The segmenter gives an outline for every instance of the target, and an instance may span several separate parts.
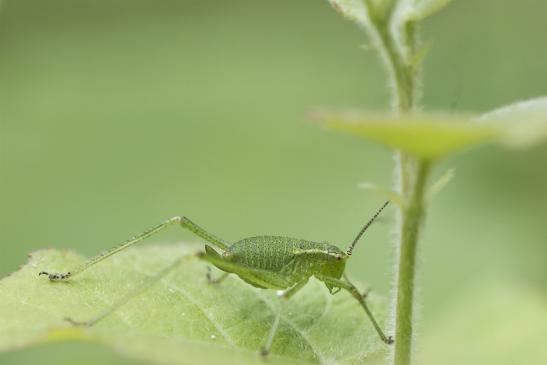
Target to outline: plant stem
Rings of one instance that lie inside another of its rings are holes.
[[[424,193],[429,172],[429,163],[397,151],[397,164],[395,173],[399,178],[399,186],[396,187],[402,199],[397,230],[398,236],[397,249],[398,255],[396,265],[395,318],[395,344],[393,360],[393,365],[410,365],[412,353],[414,301],[416,269],[416,261],[419,233],[425,217]],[[393,77],[396,93],[393,97],[399,113],[409,113],[415,106],[415,97],[414,93],[416,78],[402,62],[393,62],[395,70]]]
[[[398,238],[397,247],[398,255],[396,267],[397,273],[395,313],[395,344],[393,360],[393,365],[407,365],[411,364],[413,330],[414,298],[414,293],[416,270],[416,259],[419,234],[425,215],[424,193],[429,169],[429,163],[417,160],[407,155],[400,155],[398,160],[401,177],[400,182],[400,192],[403,198],[403,204],[401,208],[398,230]]]
[[[397,229],[397,250],[395,300],[395,336],[393,365],[410,365],[412,352],[414,303],[416,268],[416,261],[419,233],[425,217],[424,193],[429,173],[430,166],[428,161],[424,161],[398,151],[396,152],[397,162],[395,173],[398,183],[396,189],[402,198]],[[402,30],[402,44],[398,44],[390,29],[391,12],[382,20],[374,12],[374,7],[370,1],[365,1],[373,25],[378,36],[380,51],[386,62],[391,79],[394,86],[392,100],[396,111],[400,114],[412,112],[416,105],[416,97],[415,92],[418,75],[415,68],[408,60],[414,55],[416,46],[416,32],[414,23],[406,22]]]
[[[414,301],[416,274],[416,262],[419,234],[425,218],[425,210],[424,193],[429,173],[429,163],[398,151],[396,161],[395,174],[398,178],[397,190],[401,196],[400,218],[398,222],[396,247],[398,255],[396,263],[395,320],[395,345],[393,359],[393,365],[410,365],[412,357]],[[405,62],[401,51],[396,52],[394,39],[388,34],[387,40],[394,48],[393,56],[400,60],[393,63],[397,69],[392,76],[395,84],[396,93],[393,97],[399,113],[402,114],[411,112],[415,107],[416,100],[415,91],[418,77],[414,69]],[[416,42],[415,29],[413,24],[407,23],[404,30],[404,42],[409,54],[414,55]]]

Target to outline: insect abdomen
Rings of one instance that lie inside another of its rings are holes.
[[[341,252],[337,247],[327,244],[292,238],[279,236],[259,236],[244,239],[235,243],[230,247],[229,252],[232,261],[248,267],[279,273],[283,272],[288,275],[295,271],[299,271],[306,270],[311,275],[325,263],[326,260],[334,260],[334,256]]]
[[[277,236],[259,236],[255,237],[247,238],[237,242],[230,246],[229,253],[233,255],[232,260],[245,266],[268,271],[279,272],[289,263],[293,257],[295,251],[298,247],[298,243],[302,241],[297,239]]]

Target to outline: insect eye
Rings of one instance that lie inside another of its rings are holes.
[[[338,254],[334,257],[336,257],[336,260],[339,260],[337,261],[341,260],[341,255]]]

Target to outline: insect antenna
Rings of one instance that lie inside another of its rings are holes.
[[[351,256],[354,248],[359,240],[365,232],[375,220],[386,206],[388,205],[390,201],[388,199],[382,206],[374,215],[364,226],[358,234],[352,243],[348,248],[346,252],[346,256]]]

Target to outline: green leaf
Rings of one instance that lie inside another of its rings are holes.
[[[433,183],[429,189],[427,196],[428,200],[431,202],[434,197],[441,191],[445,188],[448,183],[453,179],[455,170],[456,169],[452,168],[445,171],[445,173],[434,183]]]
[[[490,142],[497,142],[508,148],[521,149],[535,146],[547,140],[547,97],[541,97],[500,108],[473,119],[463,116],[451,116],[439,114],[417,114],[398,117],[385,114],[347,113],[330,113],[320,112],[314,113],[314,118],[324,123],[327,127],[343,131],[372,140],[414,155],[426,160],[437,160],[451,153],[483,143]]]
[[[432,45],[432,42],[426,42],[426,43],[420,46],[411,57],[409,60],[408,64],[414,74],[417,71],[428,53]]]
[[[443,9],[450,4],[452,0],[410,0],[406,2],[406,18],[410,21],[414,21],[416,22],[421,21],[435,14]]]
[[[374,183],[370,182],[362,182],[357,186],[360,188],[372,191],[388,199],[392,202],[399,206],[402,206],[402,199],[399,193],[395,191],[386,188]]]
[[[173,364],[260,364],[258,351],[265,340],[273,319],[273,311],[278,303],[274,292],[251,287],[232,274],[219,285],[208,285],[205,277],[206,264],[196,259],[185,261],[174,271],[158,282],[152,282],[154,277],[181,256],[197,250],[196,246],[186,245],[154,245],[131,249],[113,256],[67,282],[51,282],[38,274],[41,270],[66,271],[83,262],[84,258],[70,251],[44,250],[32,254],[29,262],[18,271],[0,281],[0,351],[8,351],[42,343],[62,341],[91,341],[106,345],[129,357],[150,363]],[[312,279],[308,285],[288,302],[273,346],[269,364],[350,364],[363,362],[365,358],[383,357],[386,347],[379,339],[359,304],[345,292],[332,296],[322,283]],[[134,291],[138,292],[112,313],[90,327],[74,327],[62,318],[69,317],[78,321],[91,320]],[[386,302],[373,295],[370,301],[371,308],[383,326],[387,315]]]
[[[328,0],[332,7],[341,14],[347,18],[359,24],[364,25],[368,24],[368,15],[363,0]]]
[[[544,142],[547,138],[547,96],[519,102],[500,108],[485,114],[475,120],[480,124],[495,127],[501,130],[500,140],[506,147],[520,149],[534,146]]]
[[[357,23],[362,26],[370,26],[374,20],[378,22],[386,22],[386,19],[390,14],[397,2],[397,0],[328,0],[332,7],[347,18]]]
[[[477,144],[496,140],[501,132],[498,127],[492,125],[469,122],[469,118],[443,115],[432,115],[424,114],[420,115],[396,117],[387,115],[345,114],[322,114],[319,118],[328,127],[364,137],[428,160],[438,159],[448,154]]]

